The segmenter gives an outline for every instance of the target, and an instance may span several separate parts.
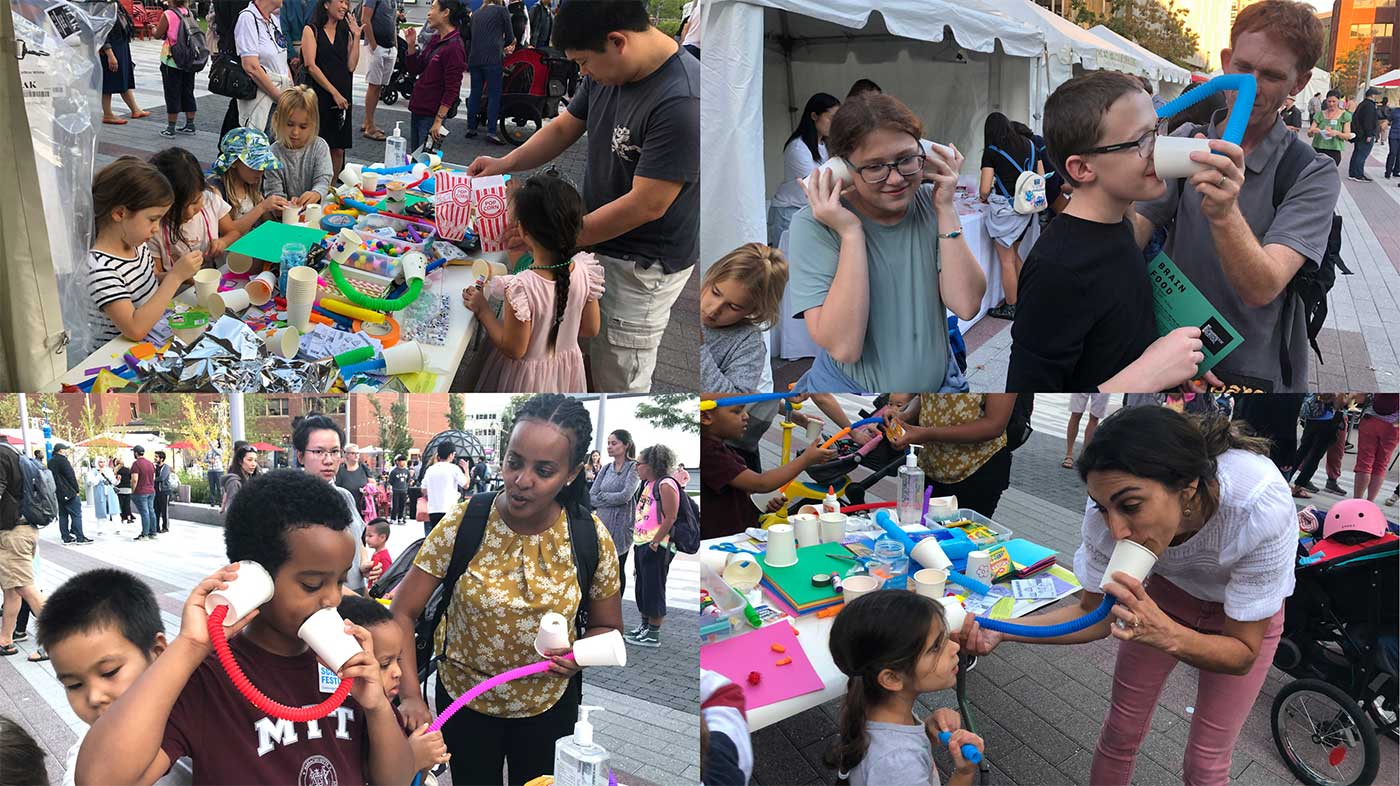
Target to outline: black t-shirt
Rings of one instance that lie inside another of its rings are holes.
[[[1286,126],[1297,128],[1301,128],[1302,121],[1301,116],[1301,112],[1297,106],[1296,106],[1281,111],[1281,116]]]
[[[406,467],[396,467],[389,472],[389,483],[392,489],[397,492],[406,492],[410,483],[412,473],[410,469]]]
[[[1005,192],[998,188],[994,179],[991,193],[1004,196],[1008,193],[1013,193],[1017,180],[1032,152],[1032,143],[1023,137],[1017,137],[1018,146],[1011,149],[1001,148],[1022,167],[1021,169],[989,146],[984,149],[980,166],[984,168],[991,167],[1005,188]],[[1029,170],[1034,171],[1034,163]]]
[[[132,489],[132,471],[130,467],[122,466],[117,470],[118,482],[119,489]]]
[[[1007,392],[1091,392],[1139,357],[1157,337],[1151,286],[1140,249],[1126,220],[1116,224],[1104,224],[1062,214],[1051,223],[1029,254],[1019,281],[1019,299],[1012,331],[1013,342],[1006,386]]]

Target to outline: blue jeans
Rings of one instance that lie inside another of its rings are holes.
[[[82,527],[82,503],[79,497],[75,496],[65,502],[60,502],[58,508],[58,519],[62,541],[67,542],[71,539],[81,540],[85,539]]]
[[[1359,178],[1364,176],[1364,165],[1372,150],[1375,142],[1369,142],[1355,141],[1353,152],[1349,164],[1349,176]]]
[[[221,479],[223,472],[217,469],[210,469],[206,471],[206,476],[208,487],[208,495],[209,503],[214,507],[221,507],[222,498]]]
[[[409,153],[417,151],[427,138],[430,130],[435,120],[435,115],[415,115],[411,115],[411,123],[409,145]]]
[[[484,84],[487,93],[487,118],[486,133],[496,134],[501,101],[503,69],[501,64],[474,66],[469,68],[471,83],[468,104],[468,129],[474,131],[477,127],[480,99]]]
[[[158,530],[154,510],[154,493],[150,494],[133,494],[132,499],[142,523],[141,535],[146,536],[154,536]]]

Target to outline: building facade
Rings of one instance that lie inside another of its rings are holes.
[[[1397,61],[1396,30],[1396,0],[1334,0],[1327,49],[1326,70],[1332,70],[1354,50],[1360,49],[1360,76],[1365,79],[1367,48],[1374,42],[1373,75],[1380,75],[1391,69]]]

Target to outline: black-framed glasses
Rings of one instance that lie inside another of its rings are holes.
[[[1148,131],[1136,140],[1093,148],[1083,152],[1079,155],[1115,153],[1119,151],[1136,148],[1138,156],[1143,159],[1151,158],[1155,149],[1155,140],[1157,136],[1157,128]]]
[[[924,170],[925,156],[921,153],[901,157],[898,161],[866,165],[858,168],[862,180],[867,184],[876,185],[884,183],[888,178],[891,171],[898,171],[903,177],[909,177]]]

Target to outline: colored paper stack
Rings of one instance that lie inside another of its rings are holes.
[[[769,597],[780,609],[794,616],[805,615],[841,603],[844,598],[830,584],[818,586],[811,583],[814,576],[835,573],[843,575],[854,565],[851,552],[839,543],[825,543],[797,549],[797,562],[791,566],[779,568],[769,566],[760,559],[764,574],[761,585]]]

